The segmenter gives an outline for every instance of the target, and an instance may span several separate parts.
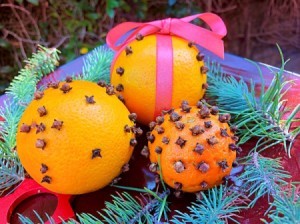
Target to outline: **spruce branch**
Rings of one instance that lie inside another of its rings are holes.
[[[114,54],[112,50],[105,46],[100,46],[95,49],[90,53],[87,56],[84,61],[83,70],[82,69],[82,74],[77,77],[77,79],[85,80],[93,82],[97,82],[100,80],[102,80],[109,84],[110,80],[110,68]]]
[[[0,141],[0,196],[4,192],[24,179],[24,170],[19,160],[15,149],[16,145],[16,136],[18,124],[25,109],[25,107],[33,98],[37,82],[45,75],[53,71],[58,62],[58,51],[55,49],[49,49],[39,46],[38,53],[33,54],[32,58],[27,61],[25,61],[26,65],[13,80],[7,90],[8,99],[4,103],[4,104],[0,109],[0,115],[4,120],[0,122],[0,136],[2,137],[2,141]]]
[[[215,224],[232,222],[237,223],[236,217],[238,217],[237,213],[241,210],[245,208],[248,200],[239,193],[235,191],[230,191],[230,189],[225,186],[221,185],[221,186],[210,189],[206,192],[201,192],[202,200],[197,199],[197,201],[192,203],[192,205],[188,207],[189,213],[184,213],[176,210],[176,214],[171,221],[171,222],[175,224],[188,223],[195,224],[202,223],[206,223]]]
[[[40,46],[39,47],[37,53],[34,53],[30,59],[25,61],[26,64],[24,68],[20,70],[18,75],[13,79],[10,85],[7,89],[7,94],[12,96],[15,100],[21,104],[25,104],[26,105],[33,99],[33,95],[36,89],[36,85],[44,75],[46,75],[53,71],[58,64],[59,57],[58,56],[59,51],[56,49],[50,49]]]
[[[297,105],[291,112],[288,118],[284,119],[283,116],[291,110],[285,107],[287,101],[282,99],[291,86],[292,81],[285,81],[284,72],[283,73],[285,64],[281,50],[279,50],[282,60],[282,66],[279,72],[274,72],[274,78],[266,90],[265,89],[265,82],[260,70],[261,90],[258,97],[256,97],[255,83],[251,82],[247,84],[243,79],[237,80],[234,77],[224,74],[220,65],[210,61],[207,63],[210,69],[209,76],[209,87],[206,93],[212,104],[217,104],[222,111],[231,114],[233,118],[231,122],[239,128],[237,134],[240,138],[239,144],[242,144],[248,141],[253,137],[257,137],[261,151],[273,145],[265,142],[265,139],[269,139],[273,141],[274,144],[283,143],[285,150],[289,156],[293,142],[300,133],[300,127],[291,130],[292,123],[297,122],[296,116],[300,111],[300,104]]]
[[[274,196],[274,200],[271,204],[271,209],[268,214],[268,216],[272,221],[271,220],[270,224],[296,223],[300,223],[300,197],[299,190],[294,187],[292,187],[290,191],[286,192],[283,191],[275,195]],[[266,223],[268,223],[264,220],[262,220]]]
[[[287,171],[283,170],[282,165],[279,158],[274,159],[261,156],[261,155],[256,152],[254,152],[252,156],[247,162],[243,164],[245,166],[244,171],[238,178],[242,183],[243,189],[248,193],[248,197],[254,196],[254,198],[249,205],[249,207],[253,207],[259,198],[267,196],[270,202],[270,196],[276,195],[281,191],[282,187],[288,184],[286,180],[291,177]]]

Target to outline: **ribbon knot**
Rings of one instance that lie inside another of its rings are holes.
[[[137,34],[140,34],[144,36],[155,34],[174,35],[184,39],[195,43],[205,48],[220,57],[224,59],[224,46],[222,38],[226,35],[227,31],[224,23],[220,17],[212,13],[203,13],[178,19],[170,18],[144,23],[127,22],[120,24],[111,30],[107,35],[106,41],[109,47],[113,49],[118,51],[122,49],[130,42],[134,40]],[[192,21],[197,18],[202,20],[209,26],[210,30],[190,23]]]
[[[172,18],[168,18],[166,19],[160,20],[161,24],[160,25],[160,29],[159,33],[162,34],[170,34],[170,30],[172,22]]]

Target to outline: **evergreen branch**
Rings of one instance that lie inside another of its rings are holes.
[[[242,183],[243,189],[248,193],[248,197],[254,196],[254,198],[249,205],[249,207],[253,207],[259,198],[266,196],[268,196],[269,201],[271,196],[278,194],[282,188],[282,186],[287,185],[286,179],[290,178],[288,172],[282,169],[282,165],[279,158],[275,159],[264,157],[260,155],[256,152],[254,152],[251,159],[245,163],[244,171],[238,178]]]
[[[110,80],[110,68],[112,61],[114,55],[112,50],[105,46],[100,46],[92,51],[92,52],[88,54],[84,61],[83,69],[81,75],[77,77],[77,79],[86,80],[93,82],[97,82],[100,80],[102,80],[109,84]]]
[[[210,189],[206,192],[201,192],[202,199],[192,203],[192,205],[188,207],[189,213],[184,213],[176,210],[176,214],[171,221],[171,222],[175,224],[188,223],[194,224],[203,223],[215,224],[231,222],[238,223],[235,217],[238,217],[237,213],[242,209],[246,208],[246,204],[247,200],[245,198],[241,198],[241,194],[235,191],[231,191],[225,186],[221,185],[221,186]]]
[[[208,60],[208,65],[210,69],[208,83],[209,81],[209,87],[206,93],[210,103],[217,104],[223,112],[229,113],[233,116],[232,123],[239,128],[237,134],[240,138],[239,144],[242,144],[248,141],[253,137],[257,137],[261,140],[266,138],[271,139],[276,142],[283,143],[285,150],[289,156],[292,144],[296,138],[300,133],[300,129],[291,130],[292,125],[296,120],[296,115],[300,110],[300,103],[296,106],[287,119],[283,119],[283,115],[285,115],[288,110],[285,106],[286,102],[283,97],[291,86],[292,81],[284,81],[284,77],[283,74],[285,62],[284,61],[280,70],[278,73],[274,73],[274,77],[266,91],[265,88],[265,82],[261,73],[261,71],[259,71],[262,89],[258,97],[256,97],[255,84],[256,83],[250,82],[249,85],[241,78],[238,82],[234,77],[224,74],[220,65]],[[262,145],[264,149],[269,148],[269,145]],[[280,54],[283,61],[283,59],[282,53],[279,47]]]
[[[269,212],[268,216],[272,221],[269,223],[272,224],[295,223],[300,223],[300,196],[299,191],[298,191],[294,188],[292,188],[291,192],[281,192],[278,194],[274,196],[274,200],[271,204],[271,209]],[[267,223],[265,220],[263,221]]]
[[[0,122],[0,136],[2,137],[2,141],[0,141],[0,196],[4,192],[24,179],[24,170],[19,160],[15,149],[16,145],[16,135],[18,127],[18,124],[25,109],[25,107],[33,98],[37,82],[45,75],[54,70],[54,66],[58,64],[58,51],[55,49],[49,49],[39,46],[39,49],[37,53],[33,54],[32,58],[27,61],[25,66],[13,80],[7,90],[8,99],[4,102],[4,106],[0,108],[0,115],[4,120]]]
[[[35,52],[30,59],[24,62],[26,63],[24,68],[19,71],[19,75],[14,78],[11,83],[7,90],[7,94],[12,96],[15,100],[21,104],[27,104],[33,99],[33,95],[36,89],[36,84],[43,76],[48,74],[53,71],[56,66],[59,60],[58,55],[59,51],[55,49],[50,49],[40,46],[36,54]]]

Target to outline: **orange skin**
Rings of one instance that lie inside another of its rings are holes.
[[[230,174],[232,168],[232,164],[236,157],[236,151],[229,149],[228,145],[236,142],[231,138],[234,134],[230,130],[228,124],[219,122],[218,115],[214,115],[210,114],[210,118],[201,119],[198,114],[199,109],[197,107],[193,107],[189,113],[183,112],[179,108],[174,111],[183,117],[179,120],[185,124],[183,131],[176,128],[174,122],[169,119],[170,115],[168,114],[164,115],[164,121],[161,125],[157,125],[151,132],[155,137],[154,143],[149,142],[148,145],[150,153],[150,159],[152,163],[157,163],[160,156],[160,167],[161,165],[163,179],[170,187],[175,188],[175,183],[178,182],[182,184],[182,190],[186,192],[195,192],[211,188],[222,183],[222,178]],[[194,137],[190,129],[196,125],[204,126],[204,121],[211,121],[212,125],[212,128],[204,128],[205,132]],[[210,166],[206,173],[202,173],[197,167],[200,162],[204,162]],[[176,172],[174,165],[176,161],[181,161],[184,165],[184,169],[181,173]],[[194,149],[197,143],[200,143],[204,148],[202,154],[195,152]],[[182,148],[177,144],[175,143],[179,136],[185,140],[187,140],[185,144]],[[217,163],[226,159],[228,167],[226,169],[222,169]],[[215,136],[218,142],[211,146],[206,139]],[[227,130],[229,137],[223,137],[220,132],[220,128]],[[162,137],[167,136],[170,140],[169,144],[162,143]],[[158,134],[157,129],[159,126],[163,127],[165,131],[163,134]],[[162,151],[160,155],[154,150],[158,146],[162,147]],[[207,183],[206,187],[200,186],[203,181]]]
[[[20,121],[17,136],[17,152],[21,162],[30,176],[43,186],[48,189],[54,192],[66,194],[81,194],[97,190],[107,185],[116,177],[121,173],[122,166],[128,163],[133,151],[130,140],[135,137],[133,133],[124,131],[124,125],[133,126],[133,122],[128,118],[129,112],[122,102],[114,95],[110,95],[106,94],[106,88],[101,87],[94,83],[83,81],[74,81],[68,84],[73,88],[68,92],[64,94],[60,89],[64,83],[61,83],[57,89],[51,88],[46,89],[42,98],[31,102],[26,109]],[[48,114],[40,116],[36,109],[45,105]],[[54,125],[54,119],[64,121],[59,130],[50,126]],[[40,148],[36,146],[37,139],[43,139],[46,143],[45,148]],[[40,125],[41,122],[46,126],[45,130],[36,133],[37,129],[36,125]],[[29,132],[21,132],[23,124],[32,126]],[[88,103],[85,96],[93,96],[94,103]],[[51,179],[50,184],[42,181],[45,176],[49,176]],[[100,149],[100,155],[93,156],[93,149]],[[41,172],[42,164],[48,166],[44,173]]]
[[[111,83],[115,86],[121,83],[124,87],[124,91],[117,93],[123,96],[125,100],[125,104],[130,111],[134,111],[138,116],[138,121],[143,124],[147,124],[154,119],[156,95],[156,35],[145,36],[141,41],[134,41],[128,44],[132,48],[132,53],[127,55],[125,49],[120,53],[112,68]],[[196,105],[197,101],[202,98],[205,92],[202,86],[206,81],[207,77],[205,72],[202,73],[200,68],[204,66],[203,60],[199,61],[195,58],[199,52],[195,46],[188,47],[188,41],[172,36],[173,52],[173,77],[172,98],[171,107],[176,108],[180,106],[181,101],[183,98],[189,101],[191,105]],[[124,68],[124,74],[120,76],[116,71],[120,67]]]

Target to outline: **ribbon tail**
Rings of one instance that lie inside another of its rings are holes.
[[[106,42],[110,48],[111,48],[114,50],[118,50],[122,47],[122,43],[126,41],[128,37],[127,38],[126,34],[130,35],[129,31],[134,30],[144,24],[140,23],[130,22],[127,22],[120,24],[115,27],[109,31],[106,38]]]

